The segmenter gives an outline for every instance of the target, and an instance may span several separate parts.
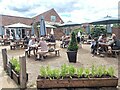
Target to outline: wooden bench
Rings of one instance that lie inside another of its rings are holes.
[[[60,52],[59,52],[59,49],[55,49],[54,51],[41,51],[39,52],[39,51],[36,53],[36,55],[35,55],[35,60],[37,60],[37,59],[45,59],[43,57],[46,54],[51,52],[55,52],[55,56],[60,56]],[[39,58],[36,58],[39,57]],[[40,55],[38,56],[38,55]]]
[[[119,52],[120,52],[120,50],[112,50],[112,52],[114,52],[116,57],[117,57]]]
[[[15,44],[11,44],[10,46],[10,50],[15,50],[16,46]]]

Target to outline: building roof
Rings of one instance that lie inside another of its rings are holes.
[[[2,15],[0,16],[2,20],[2,23],[0,23],[2,26],[5,26],[17,23],[22,23],[28,25],[32,25],[30,24],[34,21],[33,20],[32,18],[20,17],[7,15]]]
[[[5,15],[0,15],[0,19],[3,19],[1,20],[2,22],[1,21],[0,26],[5,26],[17,23],[22,23],[27,25],[31,25],[32,24],[34,19],[35,19],[35,22],[39,22],[40,20],[40,16],[44,16],[45,20],[45,22],[51,22],[51,18],[52,14],[54,16],[56,16],[56,20],[55,23],[63,23],[63,21],[54,9],[51,9],[47,11],[32,18],[22,17],[15,16]]]
[[[56,21],[54,22],[59,23],[63,23],[63,21],[54,9],[51,9],[47,11],[38,15],[34,17],[33,17],[35,21],[35,22],[39,22],[40,20],[40,16],[44,16],[44,18],[46,22],[50,22],[51,20],[51,16],[56,16]]]

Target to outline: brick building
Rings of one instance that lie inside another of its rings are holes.
[[[40,23],[39,20],[40,22],[40,17],[43,16],[45,20],[46,25],[47,24],[54,25],[58,25],[63,23],[63,21],[58,14],[54,9],[51,9],[47,11],[36,16],[31,18],[23,17],[14,16],[6,15],[1,15],[0,18],[1,23],[0,24],[0,35],[5,35],[6,33],[5,26],[17,23],[22,23],[27,25],[31,25],[31,27],[33,23]],[[56,28],[54,31],[56,38],[58,38],[60,37],[64,34],[63,33],[60,29]],[[27,31],[31,31],[31,29],[27,29],[27,30],[24,28],[20,31],[23,32],[26,34]],[[50,29],[48,26],[47,31],[48,35],[50,33]],[[55,34],[59,33],[59,36],[59,37],[58,36],[58,35]],[[11,30],[8,32],[11,33]]]

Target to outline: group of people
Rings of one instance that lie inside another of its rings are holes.
[[[70,41],[70,36],[68,36],[64,35],[63,37],[62,35],[62,40],[61,38],[62,42],[60,46],[62,48],[66,48],[68,45]]]
[[[120,49],[120,40],[118,39],[117,38],[115,34],[112,34],[111,39],[112,40],[107,40],[107,37],[103,34],[101,34],[101,37],[100,35],[98,39],[95,37],[91,43],[91,53],[94,55],[98,53],[104,52],[111,53],[112,53],[112,50],[116,50]]]
[[[46,37],[40,37],[40,39],[36,38],[35,36],[31,36],[31,37],[30,39],[27,35],[24,39],[24,42],[27,44],[29,53],[28,54],[29,56],[32,49],[35,56],[36,52],[37,54],[38,48],[39,46],[40,48],[40,50],[43,51],[48,51],[48,49],[47,42],[51,42],[50,41],[46,41]]]

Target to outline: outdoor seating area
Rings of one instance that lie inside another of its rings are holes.
[[[120,12],[118,12],[120,7],[120,1],[116,0],[105,0],[96,1],[98,0],[91,1],[89,0],[76,0],[78,1],[70,0],[60,0],[52,1],[43,0],[45,1],[37,0],[30,0],[29,2],[25,0],[24,1],[8,0],[7,5],[4,0],[0,0],[1,11],[0,20],[1,21],[0,26],[0,72],[0,89],[16,89],[25,90],[29,89],[42,90],[120,90],[120,21],[119,17]],[[109,5],[106,8],[105,5]],[[104,6],[100,5],[104,4]]]

